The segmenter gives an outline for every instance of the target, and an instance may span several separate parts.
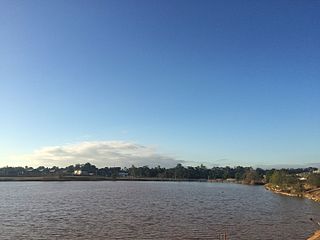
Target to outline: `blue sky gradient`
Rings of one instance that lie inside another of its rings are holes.
[[[156,146],[159,152],[182,160],[225,165],[263,165],[320,163],[320,66],[320,1],[236,1],[186,1],[182,0],[158,1],[149,0],[83,1],[10,1],[2,0],[0,6],[0,165],[15,164],[12,156],[28,154],[39,148],[85,141],[101,141],[118,140],[138,143],[147,146]]]

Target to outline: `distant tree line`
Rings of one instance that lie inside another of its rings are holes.
[[[94,165],[89,163],[81,164],[72,165],[62,168],[56,166],[48,168],[49,167],[40,166],[36,168],[28,167],[6,167],[0,168],[0,176],[35,176],[58,175],[70,176],[76,174],[81,175],[115,177],[123,176],[133,178],[161,178],[184,179],[204,179],[221,180],[232,179],[247,183],[270,183],[278,185],[289,184],[295,184],[299,182],[299,177],[307,173],[309,183],[315,186],[320,186],[320,179],[319,174],[312,173],[318,169],[316,168],[308,168],[286,169],[277,170],[275,169],[265,170],[261,168],[244,167],[240,166],[234,167],[218,167],[208,168],[202,164],[196,167],[188,166],[186,167],[181,164],[177,164],[177,166],[172,168],[166,168],[158,166],[149,168],[148,166],[137,167],[133,165],[129,168],[111,167],[98,168]]]

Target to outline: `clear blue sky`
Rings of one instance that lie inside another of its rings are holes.
[[[0,165],[14,164],[11,155],[28,154],[42,147],[85,141],[119,140],[133,142],[148,146],[156,146],[159,152],[188,161],[209,162],[222,165],[287,164],[320,163],[320,1],[277,0],[271,1],[239,0],[221,1],[150,0],[80,1],[23,1],[1,0],[0,8]]]

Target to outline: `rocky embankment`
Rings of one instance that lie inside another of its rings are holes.
[[[274,185],[269,183],[265,185],[265,187],[266,189],[276,193],[288,196],[297,197],[302,197],[310,199],[314,201],[320,202],[320,188],[308,189],[310,190],[306,191],[298,192],[288,186],[284,188],[277,185]]]
[[[310,199],[317,202],[320,202],[320,188],[309,189],[308,191],[297,192],[289,187],[284,188],[277,185],[274,185],[269,183],[265,185],[265,187],[266,189],[276,193],[288,196],[295,197],[302,197]]]
[[[265,187],[266,189],[271,191],[275,193],[277,193],[283,195],[295,197],[303,197],[303,193],[298,192],[300,193],[294,191],[288,187],[280,187],[280,186],[269,183],[265,185]]]
[[[320,188],[316,188],[318,189],[313,189],[305,192],[304,194],[304,198],[305,197],[312,200],[319,202],[320,202]]]

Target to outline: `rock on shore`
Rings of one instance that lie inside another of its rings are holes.
[[[315,231],[314,235],[307,239],[308,240],[320,240],[320,230],[316,232]]]

